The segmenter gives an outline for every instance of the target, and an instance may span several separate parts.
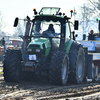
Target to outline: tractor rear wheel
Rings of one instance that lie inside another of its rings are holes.
[[[70,84],[71,83],[82,83],[82,82],[84,78],[85,64],[85,55],[83,47],[79,45],[79,46],[76,52],[77,53],[75,59],[76,59],[75,64],[75,72],[71,72],[69,75],[69,80],[68,78]]]
[[[22,58],[20,50],[10,50],[12,51],[8,51],[6,54],[4,61],[4,66],[3,64],[4,70],[3,69],[4,75],[3,73],[4,77],[4,78],[6,82],[18,82],[20,78],[21,61],[22,60],[21,56]]]
[[[68,76],[69,62],[69,58],[67,54],[68,53],[62,52],[57,52],[55,53],[54,53],[51,59],[50,67],[49,76],[51,84],[58,85],[65,85],[67,81]]]

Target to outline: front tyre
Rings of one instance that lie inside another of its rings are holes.
[[[49,75],[51,84],[58,85],[65,85],[67,81],[68,76],[69,62],[69,58],[67,54],[68,53],[62,52],[57,52],[55,53],[54,53],[51,59],[50,68]]]
[[[21,57],[21,51],[19,50],[10,50],[12,51],[8,52],[7,57],[5,57],[4,66],[3,64],[4,70],[3,69],[4,74],[3,75],[6,82],[18,82],[20,79],[20,73],[21,63],[22,57],[21,59],[22,55]],[[9,62],[6,62],[7,61]]]

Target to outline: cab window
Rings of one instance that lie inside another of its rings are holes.
[[[70,30],[69,25],[70,24],[66,23],[66,41],[70,39]]]

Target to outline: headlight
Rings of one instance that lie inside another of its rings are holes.
[[[36,52],[40,52],[40,49],[36,49]]]
[[[31,49],[27,49],[27,51],[31,52],[33,50]]]

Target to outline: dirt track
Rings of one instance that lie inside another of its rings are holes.
[[[55,86],[51,85],[47,82],[28,82],[12,83],[8,83],[4,82],[3,76],[0,76],[0,100],[50,100],[55,99],[57,100],[62,98],[66,98],[66,100],[73,100],[73,99],[69,99],[73,97],[75,99],[74,100],[77,100],[79,99],[76,99],[75,98],[75,97],[79,97],[81,96],[82,98],[80,100],[82,100],[83,97],[86,100],[86,99],[89,100],[89,98],[93,100],[94,97],[94,99],[95,100],[96,100],[95,98],[99,98],[100,96],[100,87],[99,83],[92,83],[77,85],[73,85],[59,86]],[[91,94],[93,94],[94,93],[99,93],[95,95],[97,96],[90,97],[92,96],[84,97],[83,96]]]

